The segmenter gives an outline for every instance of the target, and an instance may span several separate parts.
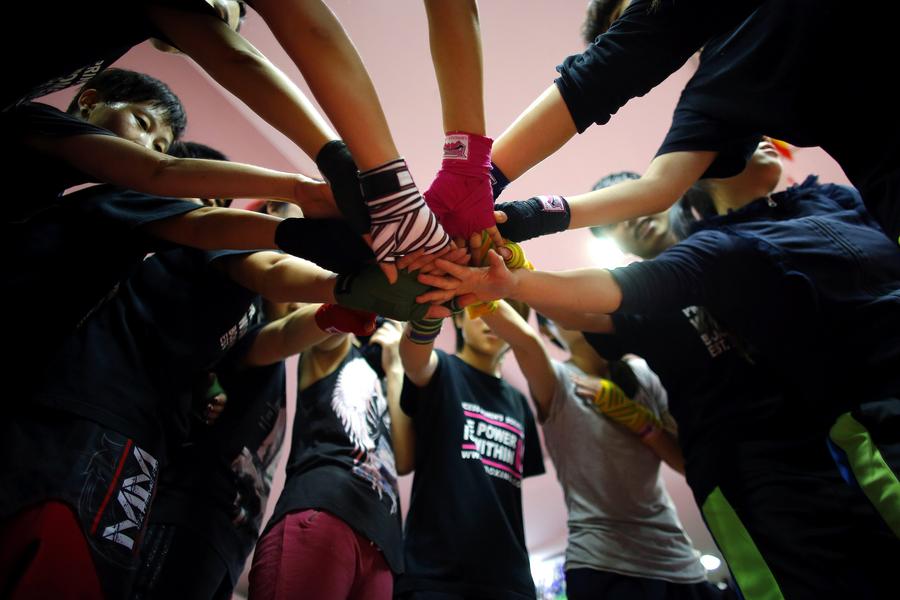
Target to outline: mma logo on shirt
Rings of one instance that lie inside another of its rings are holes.
[[[119,545],[128,550],[134,550],[145,526],[145,522],[156,488],[158,472],[158,461],[151,455],[128,439],[122,447],[115,463],[108,459],[97,457],[108,465],[99,476],[109,483],[107,485],[91,485],[88,503],[98,507],[90,525],[91,536]],[[99,505],[93,502],[99,501]]]
[[[521,424],[515,419],[506,415],[490,412],[477,405],[462,402],[465,419],[461,456],[464,460],[480,460],[486,473],[490,476],[508,481],[517,487],[521,486],[524,450],[524,430]]]

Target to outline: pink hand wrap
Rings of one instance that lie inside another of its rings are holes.
[[[424,195],[426,202],[451,237],[463,237],[468,239],[470,235],[496,225],[493,210],[493,196],[490,179],[492,138],[463,132],[449,132],[445,139],[442,166],[435,179]]]

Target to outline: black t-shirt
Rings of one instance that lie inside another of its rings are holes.
[[[91,2],[59,2],[51,6],[38,2],[17,1],[5,4],[5,17],[14,25],[1,40],[2,55],[8,58],[4,75],[3,91],[0,95],[0,110],[5,110],[16,104],[73,86],[80,86],[113,63],[133,47],[152,37],[166,39],[148,20],[146,13],[149,6],[159,5],[217,16],[210,4],[201,0],[95,0]]]
[[[611,271],[623,293],[619,314],[664,314],[688,305],[706,305],[723,325],[738,336],[755,362],[778,376],[784,394],[806,422],[829,419],[833,412],[847,410],[859,401],[886,397],[900,392],[900,295],[900,254],[863,207],[854,189],[832,185],[819,185],[813,177],[802,184],[731,213],[701,222],[702,230],[653,259]]]
[[[525,541],[521,496],[521,478],[544,473],[543,459],[534,419],[525,397],[503,380],[477,370],[456,357],[438,351],[439,364],[427,387],[419,388],[405,379],[401,400],[402,409],[414,419],[416,443],[415,475],[405,529],[406,574],[395,584],[398,592],[425,590],[500,599],[534,598],[534,588]]]
[[[299,392],[285,486],[268,527],[290,512],[311,508],[322,509],[338,517],[379,547],[392,571],[403,573],[403,561],[399,498],[395,462],[390,435],[390,418],[380,379],[357,348],[352,347],[335,371]]]
[[[656,9],[650,9],[651,0],[634,0],[604,35],[600,35],[582,54],[570,56],[557,69],[560,74],[556,84],[568,108],[578,131],[582,132],[594,123],[603,124],[632,97],[643,96],[681,66],[712,37],[736,27],[762,0],[737,0],[726,2],[711,0],[662,0]]]
[[[764,426],[773,436],[780,433],[773,429],[773,417],[781,397],[769,374],[753,363],[738,340],[721,327],[704,307],[690,306],[679,310],[650,315],[613,315],[615,334],[584,333],[586,340],[607,360],[616,360],[629,353],[641,356],[658,376],[668,395],[669,410],[678,423],[678,439],[686,461],[686,476],[700,503],[739,461],[735,454],[741,441],[753,436],[758,436]]]
[[[806,0],[787,2],[770,0],[763,3],[735,30],[709,41],[701,56],[700,67],[684,89],[674,114],[673,123],[658,154],[680,151],[716,150],[720,154],[704,176],[717,178],[733,176],[742,171],[761,133],[801,146],[821,146],[838,161],[854,185],[860,189],[869,209],[886,230],[900,226],[900,205],[896,198],[874,195],[873,187],[900,170],[900,117],[897,110],[897,93],[872,71],[872,64],[892,52],[893,25],[898,15],[898,8],[891,4],[878,14],[863,10],[848,11],[845,4],[832,0]]]
[[[94,182],[93,178],[64,161],[30,148],[24,143],[27,138],[35,136],[52,140],[84,135],[98,135],[115,136],[112,132],[69,115],[53,107],[37,103],[29,103],[0,114],[0,126],[5,133],[9,149],[3,162],[2,171],[6,195],[10,200],[8,208],[4,210],[3,222],[13,222],[23,220],[36,214],[55,203],[66,189],[82,184]]]
[[[72,334],[80,322],[116,289],[117,285],[139,266],[147,253],[170,248],[169,244],[143,232],[142,226],[174,216],[185,214],[199,208],[196,204],[180,199],[149,196],[103,184],[65,196],[64,201],[25,222],[0,224],[0,279],[2,283],[4,312],[8,317],[6,332],[8,344],[17,349],[4,363],[5,380],[9,386],[14,380],[26,387],[33,386],[45,363],[65,337]]]
[[[232,582],[236,582],[258,537],[271,485],[272,467],[284,440],[286,408],[285,371],[283,362],[261,367],[241,368],[240,361],[250,347],[263,324],[258,324],[243,337],[216,368],[215,372],[228,398],[225,410],[212,426],[195,424],[188,441],[174,452],[170,464],[162,473],[150,523],[174,524],[188,528],[211,545],[228,566]]]
[[[194,374],[212,367],[249,329],[257,311],[254,301],[256,294],[238,285],[209,263],[229,255],[248,254],[240,251],[205,252],[191,249],[175,249],[156,254],[142,263],[135,273],[120,285],[115,295],[90,317],[74,335],[64,341],[48,366],[48,373],[33,396],[37,403],[92,419],[129,437],[156,457],[164,457],[165,443],[179,445],[189,429],[190,392]]]

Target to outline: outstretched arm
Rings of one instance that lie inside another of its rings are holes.
[[[288,315],[266,324],[256,336],[250,348],[242,358],[242,362],[246,367],[263,366],[276,363],[291,356],[302,352],[336,334],[323,331],[316,323],[315,315],[321,304],[312,304],[301,307]]]
[[[509,180],[513,181],[537,164],[557,151],[577,133],[576,128],[568,109],[556,85],[551,85],[494,141],[492,160]]]
[[[424,273],[418,277],[421,282],[438,288],[419,297],[421,302],[443,302],[456,295],[463,295],[462,304],[470,303],[474,300],[486,301],[502,298],[511,298],[525,302],[540,312],[557,313],[567,311],[582,313],[596,313],[609,314],[618,309],[622,300],[621,289],[609,271],[602,269],[584,269],[556,272],[531,271],[524,269],[508,270],[502,258],[490,250],[489,255],[489,267],[475,268],[462,266],[439,259],[435,263],[451,277],[440,277]]]
[[[569,229],[616,223],[639,216],[654,214],[666,210],[682,197],[693,184],[700,178],[716,157],[716,151],[685,151],[666,154],[655,157],[644,174],[640,179],[626,181],[603,189],[568,198],[571,215]]]
[[[98,180],[152,195],[188,198],[265,198],[298,203],[309,202],[316,191],[310,187],[312,180],[302,176],[234,162],[200,159],[175,158],[143,147],[133,142],[113,136],[89,134],[53,139],[34,136],[27,140],[28,145],[47,154],[61,159]]]
[[[371,169],[399,156],[374,86],[359,54],[338,20],[329,8],[320,0],[256,0],[253,5],[302,74],[316,98],[348,146],[360,170]]]
[[[227,256],[216,261],[233,281],[271,301],[278,302],[289,302],[298,301],[334,303],[334,287],[336,275],[304,260],[272,251],[262,251],[247,255]]]
[[[214,207],[203,207],[185,214],[174,216],[144,225],[142,229],[157,238],[181,245],[207,250],[226,249],[275,249],[275,231],[283,219],[246,210]]]
[[[538,410],[538,416],[542,421],[549,413],[551,404],[557,385],[556,375],[545,347],[539,336],[527,322],[505,301],[499,301],[496,311],[482,317],[494,333],[509,344],[526,379],[533,400]]]
[[[148,10],[151,21],[173,44],[199,64],[213,79],[240,99],[257,114],[290,139],[312,159],[326,143],[339,137],[294,83],[245,39],[220,20],[210,15],[175,10],[155,5]]]

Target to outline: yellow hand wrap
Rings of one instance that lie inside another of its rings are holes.
[[[534,266],[526,257],[524,251],[518,243],[507,240],[504,240],[505,247],[510,250],[511,254],[510,258],[504,260],[507,268],[512,269],[524,268],[530,270],[534,270]],[[466,308],[466,312],[469,319],[475,319],[494,312],[498,307],[497,301],[491,301],[487,302],[481,302],[470,305]],[[483,252],[479,266],[485,266],[487,263],[488,252],[493,246],[493,240],[486,232],[482,232],[482,252]]]
[[[593,406],[611,420],[624,426],[634,433],[642,437],[655,429],[662,428],[662,422],[648,408],[630,399],[618,385],[606,379],[601,379],[599,388],[593,400]]]

